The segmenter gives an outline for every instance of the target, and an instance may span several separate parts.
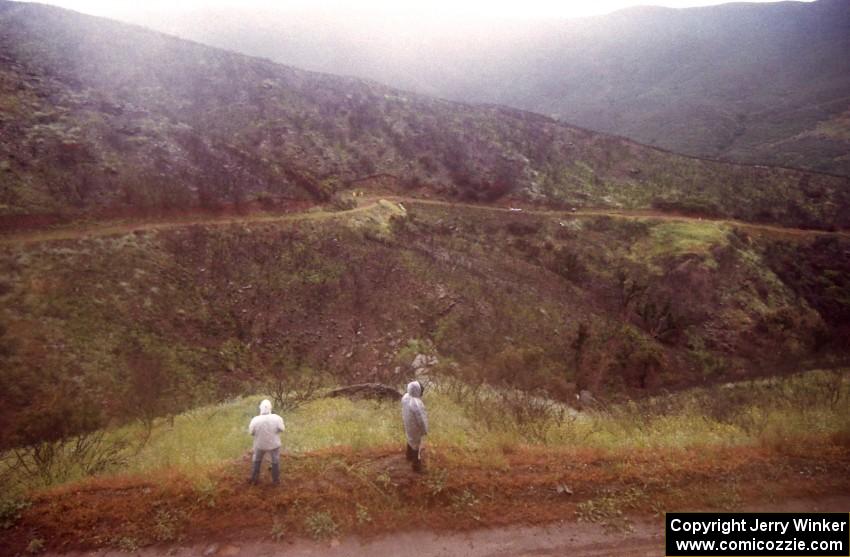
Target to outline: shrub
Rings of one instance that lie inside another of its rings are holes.
[[[267,192],[261,192],[256,195],[256,200],[261,207],[266,210],[270,210],[274,208],[276,204],[276,201],[273,195]]]
[[[309,534],[313,539],[318,540],[330,539],[338,534],[338,527],[332,516],[328,512],[322,511],[309,515],[305,520],[305,526]]]
[[[676,339],[682,329],[682,319],[674,310],[672,303],[670,299],[657,300],[650,298],[641,300],[635,309],[636,313],[639,318],[641,326],[646,332],[659,341],[669,343]]]
[[[478,506],[479,502],[478,498],[468,489],[464,489],[463,491],[452,496],[451,500],[451,504],[453,511],[459,514],[465,514],[469,513],[474,519],[478,520],[478,516],[475,512],[475,508]]]
[[[209,508],[214,508],[216,505],[218,494],[218,487],[216,482],[205,476],[203,476],[195,483],[196,500],[199,505]]]
[[[45,547],[45,543],[43,539],[39,538],[33,538],[29,543],[25,551],[29,554],[37,554],[43,552]]]
[[[13,526],[20,517],[22,511],[29,507],[30,503],[25,499],[4,495],[0,500],[0,529],[7,529]]]
[[[274,407],[283,411],[293,410],[315,398],[325,383],[324,377],[317,371],[304,363],[303,356],[298,351],[290,352],[285,351],[277,359],[270,368],[270,372],[264,383],[264,390],[270,394]]]
[[[447,485],[448,474],[447,470],[440,468],[432,469],[426,479],[426,485],[429,493],[432,497],[436,497],[442,493],[443,493]]]
[[[536,222],[521,222],[513,221],[506,224],[506,229],[512,236],[524,236],[537,233],[541,227],[540,223]]]
[[[344,211],[353,209],[357,207],[357,203],[353,198],[350,193],[351,192],[344,191],[338,192],[331,197],[330,206],[337,211]]]
[[[677,213],[688,216],[700,216],[712,218],[723,216],[722,210],[715,204],[711,202],[705,201],[667,200],[657,199],[652,201],[652,208],[662,211]]]
[[[179,524],[178,516],[173,512],[165,509],[161,509],[156,512],[154,519],[154,524],[153,533],[156,540],[160,542],[168,542],[176,540],[178,536]]]
[[[133,552],[138,551],[139,547],[139,543],[137,539],[133,537],[127,536],[123,536],[112,540],[112,543],[122,550],[128,552]]]
[[[581,259],[579,254],[567,248],[560,248],[555,250],[550,269],[559,275],[573,283],[578,284],[582,283],[587,274],[587,267]]]
[[[272,528],[270,534],[273,540],[277,542],[281,541],[285,537],[285,533],[286,533],[284,524],[277,519],[275,519],[273,523]]]
[[[361,504],[359,502],[356,507],[356,520],[359,525],[364,525],[372,522],[372,518],[370,514],[368,508]]]
[[[65,481],[77,475],[87,476],[95,475],[121,463],[134,445],[128,438],[112,434],[104,429],[94,429],[102,424],[100,414],[78,399],[70,399],[64,402],[58,402],[39,413],[39,417],[24,422],[32,425],[20,429],[16,440],[19,444],[9,452],[0,464],[5,468],[14,467],[18,480],[30,485],[36,483],[44,485]]]
[[[647,497],[644,492],[638,488],[633,487],[619,492],[609,489],[604,490],[598,497],[578,504],[576,508],[576,515],[579,521],[596,523],[600,524],[607,530],[625,532],[631,531],[633,526],[629,518],[625,516],[624,511],[633,510]]]

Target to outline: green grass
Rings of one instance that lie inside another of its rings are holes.
[[[805,132],[796,137],[804,136],[819,136],[841,140],[850,141],[850,110],[837,115],[834,115],[829,119],[819,122],[813,130]]]
[[[238,399],[217,405],[203,407],[178,416],[174,420],[173,428],[165,419],[157,422],[149,442],[127,468],[127,472],[142,472],[166,468],[171,468],[188,471],[240,457],[251,449],[251,438],[247,431],[249,420],[257,414],[257,406],[263,395]],[[285,452],[299,453],[342,445],[356,449],[400,441],[396,408],[371,402],[353,402],[345,398],[315,400],[284,416],[287,431],[282,435]]]
[[[487,453],[485,461],[498,468],[501,455],[512,447],[527,445],[622,452],[638,449],[747,445],[782,442],[800,438],[850,432],[850,376],[844,371],[812,371],[797,375],[698,389],[576,413],[551,401],[527,397],[506,397],[506,392],[488,388],[462,390],[448,380],[431,388],[425,398],[433,431],[426,441],[430,450],[440,451],[450,461]],[[166,420],[157,421],[143,450],[107,470],[111,473],[141,473],[169,469],[196,475],[248,454],[252,444],[246,428],[262,396],[254,396],[196,409],[175,417],[173,424]],[[288,430],[281,436],[285,453],[296,454],[332,447],[347,447],[355,450],[404,443],[398,404],[336,398],[315,400],[284,416]],[[140,426],[130,426],[110,432],[115,439],[141,435]],[[515,405],[531,406],[535,402],[548,410],[546,412],[519,414]],[[66,480],[79,479],[81,472],[67,474]],[[203,478],[197,490],[204,495]]]
[[[643,241],[645,248],[637,252],[651,259],[688,254],[707,255],[713,246],[726,244],[729,226],[709,221],[699,222],[688,221],[690,222],[669,222],[661,223],[651,227],[649,237]]]

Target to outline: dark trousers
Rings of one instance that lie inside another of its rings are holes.
[[[279,455],[280,449],[266,450],[255,450],[253,455],[251,483],[256,485],[259,481],[259,476],[262,462],[265,454],[269,454],[271,462],[271,468],[272,480],[274,484],[279,484],[280,475],[279,460]]]
[[[420,456],[420,451],[412,448],[409,444],[406,444],[406,459],[412,463],[412,467],[415,472],[420,472],[422,468],[422,464]]]

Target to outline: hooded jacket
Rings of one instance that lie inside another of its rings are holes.
[[[253,446],[253,450],[271,450],[280,448],[281,444],[279,434],[285,430],[284,422],[281,416],[271,413],[272,405],[269,400],[263,400],[259,405],[260,414],[252,419],[249,425],[248,432],[254,437]]]
[[[428,421],[425,406],[421,399],[422,389],[421,384],[417,381],[408,383],[407,392],[402,398],[402,417],[406,436],[408,443],[413,450],[418,450],[420,446],[422,437],[428,434]]]

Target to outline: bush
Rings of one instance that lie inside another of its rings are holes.
[[[26,549],[27,553],[32,554],[38,554],[43,552],[45,547],[45,543],[43,539],[39,538],[33,538],[29,543]]]
[[[581,259],[579,254],[567,248],[560,248],[555,251],[552,263],[550,269],[567,280],[575,284],[579,284],[583,282],[587,275],[587,267]]]
[[[12,527],[20,517],[22,511],[29,507],[30,503],[28,500],[7,495],[3,495],[0,499],[0,529],[7,529]]]
[[[657,199],[652,201],[651,207],[660,211],[677,213],[688,216],[699,216],[713,218],[723,216],[723,212],[716,204],[705,201],[667,200]]]
[[[165,509],[161,509],[156,512],[154,519],[154,525],[153,532],[155,539],[159,542],[169,542],[174,541],[178,538],[179,526],[179,517],[175,512]]]
[[[284,351],[270,367],[269,375],[264,381],[263,390],[270,394],[274,407],[283,411],[292,410],[314,399],[325,384],[323,375],[305,363],[303,355],[296,351]]]
[[[348,191],[343,191],[335,194],[331,197],[330,206],[337,211],[344,211],[353,209],[357,207],[357,203]]]
[[[539,222],[519,222],[513,221],[506,224],[506,229],[512,236],[523,236],[535,234],[540,230],[541,226]]]
[[[256,196],[256,200],[261,207],[266,210],[270,210],[274,208],[276,204],[276,201],[273,195],[267,192],[261,192]]]
[[[21,420],[22,425],[12,438],[13,447],[0,462],[0,471],[7,475],[13,468],[16,481],[28,485],[49,485],[79,476],[88,476],[100,473],[120,463],[126,458],[133,443],[127,438],[113,434],[104,429],[105,419],[97,402],[78,385],[63,383],[44,387],[50,391],[34,397],[35,402]]]
[[[323,540],[332,538],[338,535],[338,527],[332,516],[327,512],[323,511],[311,514],[305,520],[305,526],[310,536],[316,540]]]

